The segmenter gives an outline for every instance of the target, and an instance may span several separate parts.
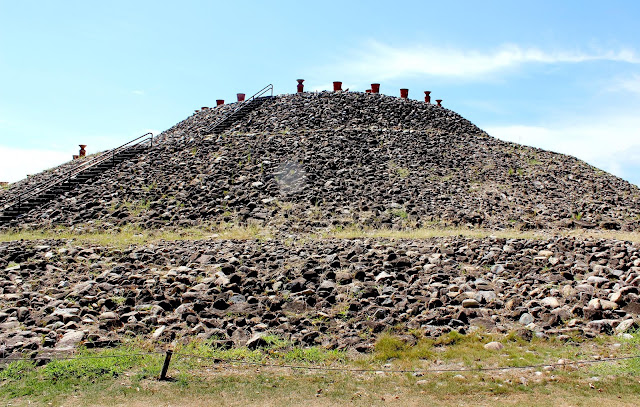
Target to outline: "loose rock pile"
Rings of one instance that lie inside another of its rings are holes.
[[[251,339],[266,333],[275,334],[301,345],[320,345],[330,348],[354,348],[363,352],[370,348],[377,333],[394,327],[402,333],[442,334],[454,329],[463,332],[479,328],[494,332],[516,331],[524,337],[554,335],[567,339],[637,329],[640,310],[640,252],[638,246],[620,241],[561,238],[548,240],[440,238],[420,241],[354,240],[328,240],[284,243],[279,241],[228,241],[168,242],[119,250],[100,246],[77,246],[65,241],[13,242],[0,244],[0,267],[5,270],[0,281],[0,352],[6,355],[24,350],[65,349],[82,342],[89,346],[109,346],[128,334],[166,341],[186,336],[214,339],[222,346],[252,345]]]
[[[291,231],[310,231],[340,225],[358,224],[367,226],[399,228],[429,225],[466,225],[492,228],[551,229],[572,227],[637,230],[640,223],[640,189],[571,157],[494,139],[454,112],[425,103],[379,95],[325,92],[281,96],[261,106],[223,135],[206,135],[204,130],[233,106],[224,106],[195,114],[162,134],[156,147],[132,161],[126,162],[91,182],[14,222],[16,227],[46,227],[57,224],[76,225],[95,220],[96,227],[108,229],[121,224],[138,224],[146,227],[187,226],[210,222],[256,222]]]

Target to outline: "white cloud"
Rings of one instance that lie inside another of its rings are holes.
[[[621,150],[594,159],[593,164],[609,172],[640,186],[640,144],[637,144],[628,146]]]
[[[531,126],[521,125],[493,126],[485,127],[485,131],[494,136],[502,139],[552,150],[581,157],[593,159],[605,154],[611,154],[637,144],[640,139],[640,117],[630,116],[613,116],[608,118],[602,117],[585,118],[581,123],[557,123],[546,126]]]
[[[70,160],[73,154],[77,154],[75,151],[71,153],[56,151],[38,150],[14,148],[0,146],[0,181],[7,182],[15,182],[26,177],[27,174],[35,174],[49,168],[57,166]]]
[[[612,85],[607,90],[615,92],[618,91],[627,92],[640,94],[640,74],[636,74],[629,77],[624,78],[620,78],[614,81]]]
[[[617,51],[594,52],[570,51],[546,51],[532,47],[527,48],[511,44],[506,44],[492,51],[465,50],[418,45],[394,47],[372,40],[364,46],[364,50],[356,53],[340,64],[342,70],[356,76],[365,75],[376,80],[385,80],[418,75],[429,75],[456,78],[478,78],[526,64],[536,63],[543,64],[574,63],[603,60],[639,64],[640,59],[634,51],[625,49]]]
[[[557,123],[545,126],[504,125],[500,126],[490,126],[483,128],[489,134],[500,139],[541,148],[574,156],[606,171],[640,185],[640,173],[638,173],[638,162],[640,162],[640,118],[630,113],[606,117],[592,117],[575,120],[570,123]]]

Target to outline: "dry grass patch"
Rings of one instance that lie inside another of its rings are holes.
[[[459,237],[480,239],[490,237],[509,239],[521,239],[536,240],[549,239],[555,237],[567,237],[620,240],[640,243],[640,232],[611,231],[607,230],[547,230],[525,231],[513,229],[496,230],[479,228],[466,228],[462,227],[450,228],[433,227],[411,228],[396,230],[384,228],[371,228],[354,225],[350,226],[333,228],[318,235],[322,238],[334,238],[345,239],[368,238],[411,239],[427,239],[441,237]]]
[[[528,231],[508,230],[473,229],[467,228],[420,228],[396,230],[382,228],[378,229],[359,226],[346,226],[332,229],[321,234],[322,238],[339,238],[344,239],[367,238],[411,239],[427,239],[439,237],[454,237],[485,238],[491,236],[500,238],[541,239],[545,239],[554,235],[552,233],[541,231],[532,232]]]
[[[134,244],[143,244],[156,242],[162,240],[169,241],[213,239],[218,240],[267,240],[277,238],[279,233],[276,226],[266,226],[255,223],[241,224],[223,222],[216,224],[204,224],[200,226],[187,228],[145,229],[135,225],[125,225],[109,231],[93,227],[84,228],[78,227],[61,227],[45,229],[35,229],[7,230],[0,232],[0,242],[23,240],[68,239],[83,243],[99,244],[105,246],[122,247]],[[481,239],[491,237],[510,239],[524,239],[533,240],[550,239],[554,237],[573,237],[585,239],[605,239],[629,241],[640,244],[640,232],[632,232],[597,230],[554,230],[522,231],[514,229],[496,230],[477,228],[444,228],[436,227],[408,228],[397,230],[382,228],[370,228],[358,225],[338,227],[320,232],[297,234],[296,240],[305,242],[320,239],[350,239],[373,238],[400,239],[427,239],[443,237],[457,237]]]
[[[125,247],[130,245],[151,243],[161,241],[200,240],[206,239],[235,240],[269,239],[272,235],[270,230],[254,224],[240,225],[224,223],[210,226],[204,225],[200,227],[160,230],[162,229],[144,229],[136,226],[128,225],[111,230],[107,230],[70,228],[63,227],[48,229],[24,230],[12,230],[0,232],[0,242],[24,240],[67,239],[81,243],[94,244],[113,247]]]
[[[603,230],[571,230],[573,231],[564,232],[560,235],[565,236],[583,238],[602,239],[606,239],[628,241],[636,243],[640,243],[640,232],[634,231],[625,231]]]

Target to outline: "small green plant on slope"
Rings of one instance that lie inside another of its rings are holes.
[[[157,187],[157,183],[155,181],[150,184],[145,186],[143,186],[143,190],[147,192],[149,192]]]
[[[405,209],[399,208],[398,209],[394,209],[390,210],[390,213],[394,216],[398,217],[402,219],[406,219],[408,218],[408,214]]]
[[[397,165],[394,161],[390,161],[388,165],[390,175],[394,175],[398,177],[403,179],[408,177],[410,175],[410,171],[408,168]]]

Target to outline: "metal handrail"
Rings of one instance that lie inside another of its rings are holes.
[[[150,147],[153,147],[153,133],[146,133],[120,146],[105,152],[67,171],[56,177],[40,183],[21,193],[16,197],[7,202],[3,208],[4,211],[16,204],[21,205],[22,201],[41,192],[43,192],[58,184],[74,177],[86,170],[106,161],[110,158],[114,163],[116,154],[150,140]],[[138,141],[143,138],[145,140]],[[150,135],[151,137],[145,138]],[[136,141],[138,142],[132,145]]]
[[[114,163],[116,155],[125,150],[142,144],[149,141],[151,149],[153,146],[153,141],[154,137],[152,133],[145,133],[145,134],[122,145],[111,150],[105,152],[53,178],[38,184],[23,192],[6,202],[2,210],[3,212],[17,203],[20,207],[23,201],[42,192],[44,192],[59,184],[76,176],[86,170],[104,162],[110,158]],[[269,84],[244,101],[239,103],[233,110],[225,115],[206,129],[206,132],[210,132],[234,114],[245,107],[250,103],[270,91],[273,98],[273,84]],[[145,138],[148,134],[151,137]],[[144,140],[138,141],[143,138]]]
[[[238,111],[247,106],[247,104],[261,96],[265,93],[270,90],[271,92],[271,96],[273,96],[273,85],[269,84],[262,89],[257,92],[252,96],[244,101],[239,103],[237,107],[233,110],[225,115],[220,119],[207,128],[205,131],[209,133],[217,126],[223,122],[229,117],[236,113]]]

